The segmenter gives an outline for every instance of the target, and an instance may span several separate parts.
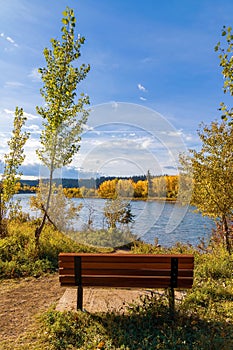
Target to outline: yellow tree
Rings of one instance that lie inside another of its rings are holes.
[[[116,188],[118,180],[116,179],[112,179],[114,180],[108,180],[103,182],[99,187],[98,192],[98,196],[102,198],[115,198],[116,196]]]
[[[140,180],[136,183],[134,183],[134,197],[137,198],[147,198],[148,194],[148,181],[146,180]]]
[[[24,146],[29,137],[28,133],[22,131],[23,125],[24,127],[26,121],[26,117],[24,116],[23,109],[16,107],[15,111],[14,124],[11,137],[9,141],[8,140],[9,152],[4,156],[5,164],[1,182],[0,187],[0,237],[3,237],[7,235],[7,225],[6,218],[20,209],[19,203],[12,200],[13,195],[18,192],[19,187],[17,186],[21,174],[19,169],[23,162],[25,158],[24,150]]]
[[[221,44],[219,41],[214,50],[220,52],[219,57],[220,61],[220,65],[222,68],[222,74],[224,79],[224,83],[223,87],[224,93],[230,93],[231,96],[233,96],[233,39],[232,28],[230,27],[226,28],[226,26],[224,26],[222,31],[222,35],[225,39],[225,44]],[[233,126],[233,108],[228,108],[222,101],[221,106],[220,110],[221,109],[223,113],[222,117],[225,121],[226,120],[230,119],[229,124]]]
[[[152,183],[153,191],[154,195],[158,197],[166,197],[167,190],[166,185],[166,180],[165,176],[160,176],[152,179]]]
[[[176,175],[169,175],[171,176],[166,176],[166,181],[167,193],[167,197],[172,198],[176,198],[177,196],[179,187],[178,182],[178,176]]]
[[[79,151],[82,131],[88,117],[88,112],[85,108],[89,103],[89,98],[82,93],[76,100],[77,87],[80,82],[85,79],[91,66],[83,64],[79,67],[74,66],[81,55],[80,50],[82,44],[84,44],[85,38],[78,36],[76,39],[75,32],[76,19],[73,10],[68,7],[63,13],[61,33],[61,39],[51,39],[52,49],[45,48],[44,55],[46,62],[46,67],[39,69],[43,83],[41,94],[45,101],[42,107],[37,107],[37,111],[43,120],[43,129],[40,138],[41,148],[37,150],[37,154],[42,163],[48,170],[49,183],[47,195],[45,199],[43,217],[40,224],[35,231],[35,238],[37,246],[39,246],[39,239],[47,218],[53,191],[53,178],[56,170],[68,165],[72,162],[74,155]]]
[[[119,179],[119,182],[118,180],[116,188],[117,196],[119,197],[123,197],[132,198],[134,193],[133,181],[130,179]]]
[[[202,125],[198,133],[202,144],[201,151],[191,150],[189,155],[180,157],[180,161],[182,165],[182,171],[191,175],[193,179],[193,183],[192,202],[203,215],[211,217],[218,220],[222,226],[224,242],[229,254],[231,251],[232,245],[229,224],[232,221],[233,207],[233,129],[226,121],[220,123],[212,122],[210,126]]]

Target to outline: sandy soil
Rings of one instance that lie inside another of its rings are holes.
[[[8,280],[0,283],[0,350],[1,348],[1,341],[8,340],[9,342],[18,338],[21,334],[25,332],[34,320],[35,315],[46,310],[49,306],[58,302],[66,289],[59,287],[58,276],[57,274],[55,275],[51,275],[39,278],[31,278],[16,280]]]
[[[76,310],[77,293],[75,288],[67,289],[59,285],[58,273],[38,278],[30,278],[15,280],[2,281],[0,284],[0,350],[5,349],[18,349],[17,345],[22,342],[20,340],[24,334],[31,330],[36,322],[36,315],[40,314],[53,305],[60,311],[67,310]],[[129,303],[139,298],[140,294],[149,293],[146,291],[114,289],[106,289],[84,288],[84,309],[89,312],[104,311],[113,311],[122,312]]]

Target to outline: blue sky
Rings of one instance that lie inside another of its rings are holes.
[[[41,85],[37,69],[45,65],[43,53],[43,49],[50,46],[50,38],[60,38],[62,12],[68,6],[74,9],[77,20],[77,32],[86,37],[79,63],[90,63],[91,72],[78,89],[88,94],[93,108],[83,140],[80,153],[71,166],[63,170],[64,176],[75,176],[80,169],[88,174],[95,173],[107,175],[129,175],[133,173],[146,173],[149,168],[154,174],[165,173],[175,173],[177,169],[177,153],[188,148],[197,148],[199,143],[196,131],[201,121],[207,123],[220,117],[218,110],[219,104],[223,100],[230,104],[230,99],[222,93],[223,81],[218,56],[213,47],[221,38],[222,25],[232,25],[233,4],[231,0],[222,1],[212,0],[169,0],[164,1],[150,0],[69,0],[10,0],[1,2],[0,23],[0,134],[1,138],[0,149],[1,158],[6,151],[13,118],[12,112],[16,106],[22,107],[28,117],[26,129],[31,132],[31,137],[25,149],[27,155],[23,169],[26,176],[38,176],[38,161],[34,151],[39,145],[39,136],[41,129],[41,122],[35,111],[35,106],[44,104],[39,92]]]

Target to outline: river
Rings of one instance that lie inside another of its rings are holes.
[[[153,201],[130,201],[131,209],[134,216],[134,223],[132,227],[132,232],[136,234],[142,241],[149,243],[154,244],[156,240],[163,246],[170,246],[178,242],[185,243],[189,243],[195,246],[199,243],[201,238],[208,239],[215,224],[211,219],[204,217],[199,213],[194,212],[194,207],[189,206],[185,207],[173,202]],[[78,220],[75,224],[75,229],[82,229],[87,222],[91,210],[92,212],[93,227],[97,228],[103,228],[103,211],[105,200],[103,199],[98,199],[76,198],[71,200],[73,200],[75,204],[84,204]],[[29,204],[29,199],[32,194],[20,194],[16,197],[21,200],[21,204],[24,212],[28,212],[32,216],[36,217],[40,214],[31,210]]]

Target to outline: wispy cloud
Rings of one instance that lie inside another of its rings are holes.
[[[146,88],[141,84],[139,83],[137,86],[140,91],[146,92]]]
[[[1,34],[0,32],[0,37],[4,38],[4,39],[15,47],[16,47],[20,46],[15,42],[15,40],[9,36],[7,36],[2,32]]]
[[[38,116],[30,113],[24,112],[24,114],[27,118],[29,120],[34,120],[40,118]]]
[[[24,128],[27,130],[32,134],[41,134],[41,130],[39,126],[34,124],[33,125],[27,126]]]
[[[140,100],[144,101],[148,100],[147,99],[141,96],[140,99]]]
[[[5,83],[4,87],[7,88],[16,88],[24,86],[25,85],[21,83],[16,81],[9,81]]]
[[[33,82],[37,82],[41,80],[41,77],[38,71],[38,68],[33,68],[28,76]]]
[[[24,111],[24,114],[27,119],[30,120],[38,119],[39,117],[35,115],[28,113]],[[8,115],[13,116],[15,113],[15,111],[7,109],[2,110]]]

